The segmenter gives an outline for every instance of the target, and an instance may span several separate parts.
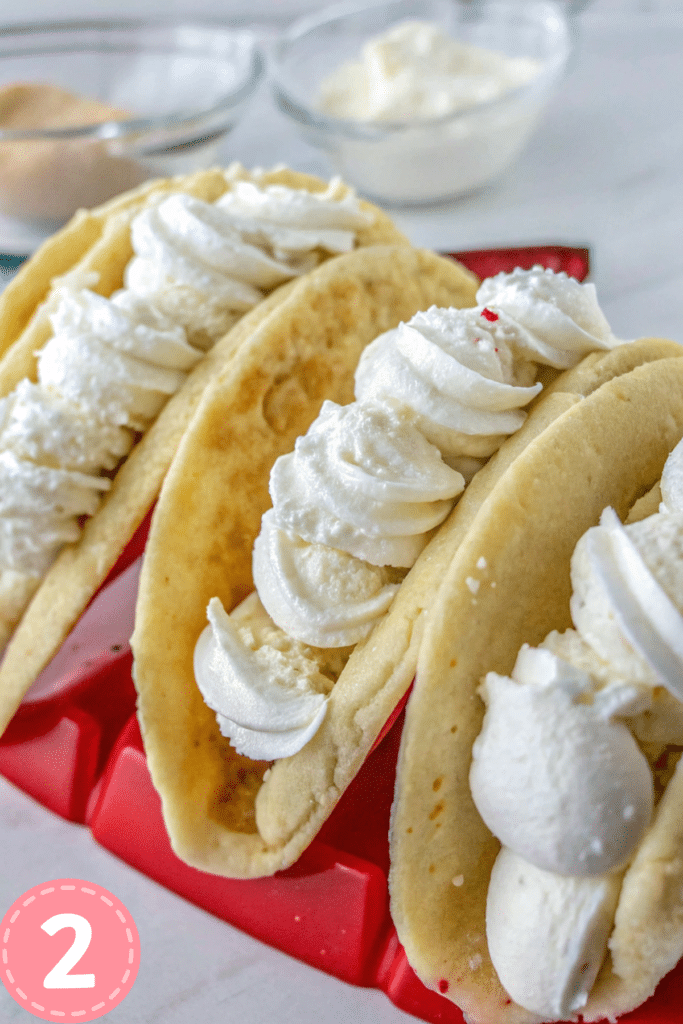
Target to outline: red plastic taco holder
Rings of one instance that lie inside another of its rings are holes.
[[[421,984],[408,963],[390,918],[387,879],[389,865],[388,826],[403,715],[399,707],[361,770],[314,841],[293,867],[272,877],[245,881],[218,878],[185,865],[173,853],[164,827],[159,798],[151,783],[136,717],[130,646],[116,634],[130,621],[136,593],[136,564],[143,550],[149,524],[147,517],[89,608],[42,679],[45,696],[25,701],[0,742],[0,773],[58,815],[86,825],[97,842],[161,884],[240,929],[298,959],[354,985],[381,988],[398,1008],[434,1024],[463,1024],[463,1014],[452,1002]],[[453,254],[481,277],[539,263],[583,279],[588,271],[588,250],[555,246]],[[622,1019],[625,1024],[672,1024],[682,1022],[683,964],[661,982],[653,999]],[[93,636],[105,637],[98,649]]]

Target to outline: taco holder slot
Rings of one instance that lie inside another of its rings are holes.
[[[91,805],[88,823],[95,839],[120,858],[198,906],[285,953],[353,985],[383,989],[396,1006],[434,1024],[463,1024],[462,1011],[421,984],[408,964],[389,915],[387,878],[388,858],[387,835],[395,766],[403,716],[372,754],[322,830],[295,865],[271,877],[239,881],[206,874],[184,864],[172,852],[161,817],[160,801],[150,781],[137,722],[133,715],[116,746],[102,784]],[[136,792],[136,802],[131,802],[127,794]]]
[[[73,643],[65,660],[65,685],[56,694],[24,703],[0,742],[0,773],[52,811],[69,820],[87,825],[97,842],[157,882],[236,927],[302,961],[351,984],[382,989],[397,1007],[433,1024],[463,1024],[463,1012],[437,992],[427,989],[413,973],[390,920],[388,896],[388,831],[397,755],[403,720],[401,704],[386,725],[364,765],[313,842],[294,866],[271,877],[243,881],[217,877],[187,866],[172,851],[162,819],[160,800],[151,782],[136,718],[131,653],[127,645],[88,665]],[[480,276],[540,263],[583,279],[589,271],[589,251],[558,245],[451,254]],[[622,1019],[625,1024],[670,1024],[679,1016],[683,963],[659,984],[653,999]],[[99,594],[105,598],[143,552],[151,512],[131,540]],[[129,586],[121,600],[135,603],[135,588]],[[108,615],[105,599],[100,614]]]

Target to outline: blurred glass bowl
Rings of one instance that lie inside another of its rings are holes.
[[[95,20],[78,22],[41,23],[0,27],[0,212],[49,230],[68,219],[79,207],[91,207],[152,177],[188,173],[216,162],[218,145],[235,125],[263,76],[264,58],[252,33],[217,24]]]
[[[376,202],[398,205],[417,205],[451,199],[478,188],[500,175],[522,151],[562,74],[571,48],[569,27],[562,5],[548,0],[395,0],[367,5],[339,5],[297,22],[274,46],[272,65],[273,90],[278,107],[294,122],[308,142],[325,150],[341,175]],[[332,116],[320,109],[319,99],[322,82],[346,61],[358,61],[363,45],[405,19],[434,23],[453,39],[514,58],[529,58],[540,63],[540,71],[533,79],[496,99],[477,103],[468,109],[424,120],[368,121]]]

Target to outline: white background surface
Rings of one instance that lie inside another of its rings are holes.
[[[434,210],[394,217],[415,243],[445,250],[545,242],[591,245],[598,296],[616,334],[628,338],[651,333],[683,341],[683,59],[683,12],[678,0],[640,1],[597,0],[577,18],[577,48],[566,82],[526,154],[502,182],[475,197]],[[392,1006],[382,992],[352,988],[272,951],[149,881],[97,846],[84,828],[60,821],[0,779],[0,915],[26,888],[54,877],[73,876],[94,881],[113,891],[132,911],[142,938],[142,966],[131,995],[107,1017],[119,1024],[172,1024],[188,1022],[258,1024],[348,1024],[394,1024],[412,1019]],[[5,0],[0,11],[4,21],[75,16],[193,13],[228,19],[280,21],[316,5],[307,0],[198,1],[191,6],[178,0],[84,0],[55,4],[42,0],[24,0],[13,7]],[[272,106],[265,86],[244,121],[225,142],[224,158],[265,166],[282,160],[300,169],[327,174],[330,170],[319,153],[304,146]],[[0,989],[0,1021],[26,1021],[30,1017]]]

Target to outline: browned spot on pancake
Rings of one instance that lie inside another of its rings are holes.
[[[655,803],[657,804],[661,798],[676,769],[682,753],[681,747],[671,745],[666,747],[660,756],[651,766],[653,772],[653,776],[655,791]]]
[[[430,820],[435,820],[444,809],[444,802],[440,800],[434,807],[432,811],[429,816]]]
[[[236,754],[232,749],[231,756],[225,758],[225,769],[220,785],[215,792],[212,810],[212,816],[234,832],[253,834],[257,832],[255,817],[255,799],[263,780],[263,775],[269,766],[269,762],[255,762]]]
[[[440,789],[443,782],[443,777],[439,777],[434,780],[432,789],[436,792]]]

